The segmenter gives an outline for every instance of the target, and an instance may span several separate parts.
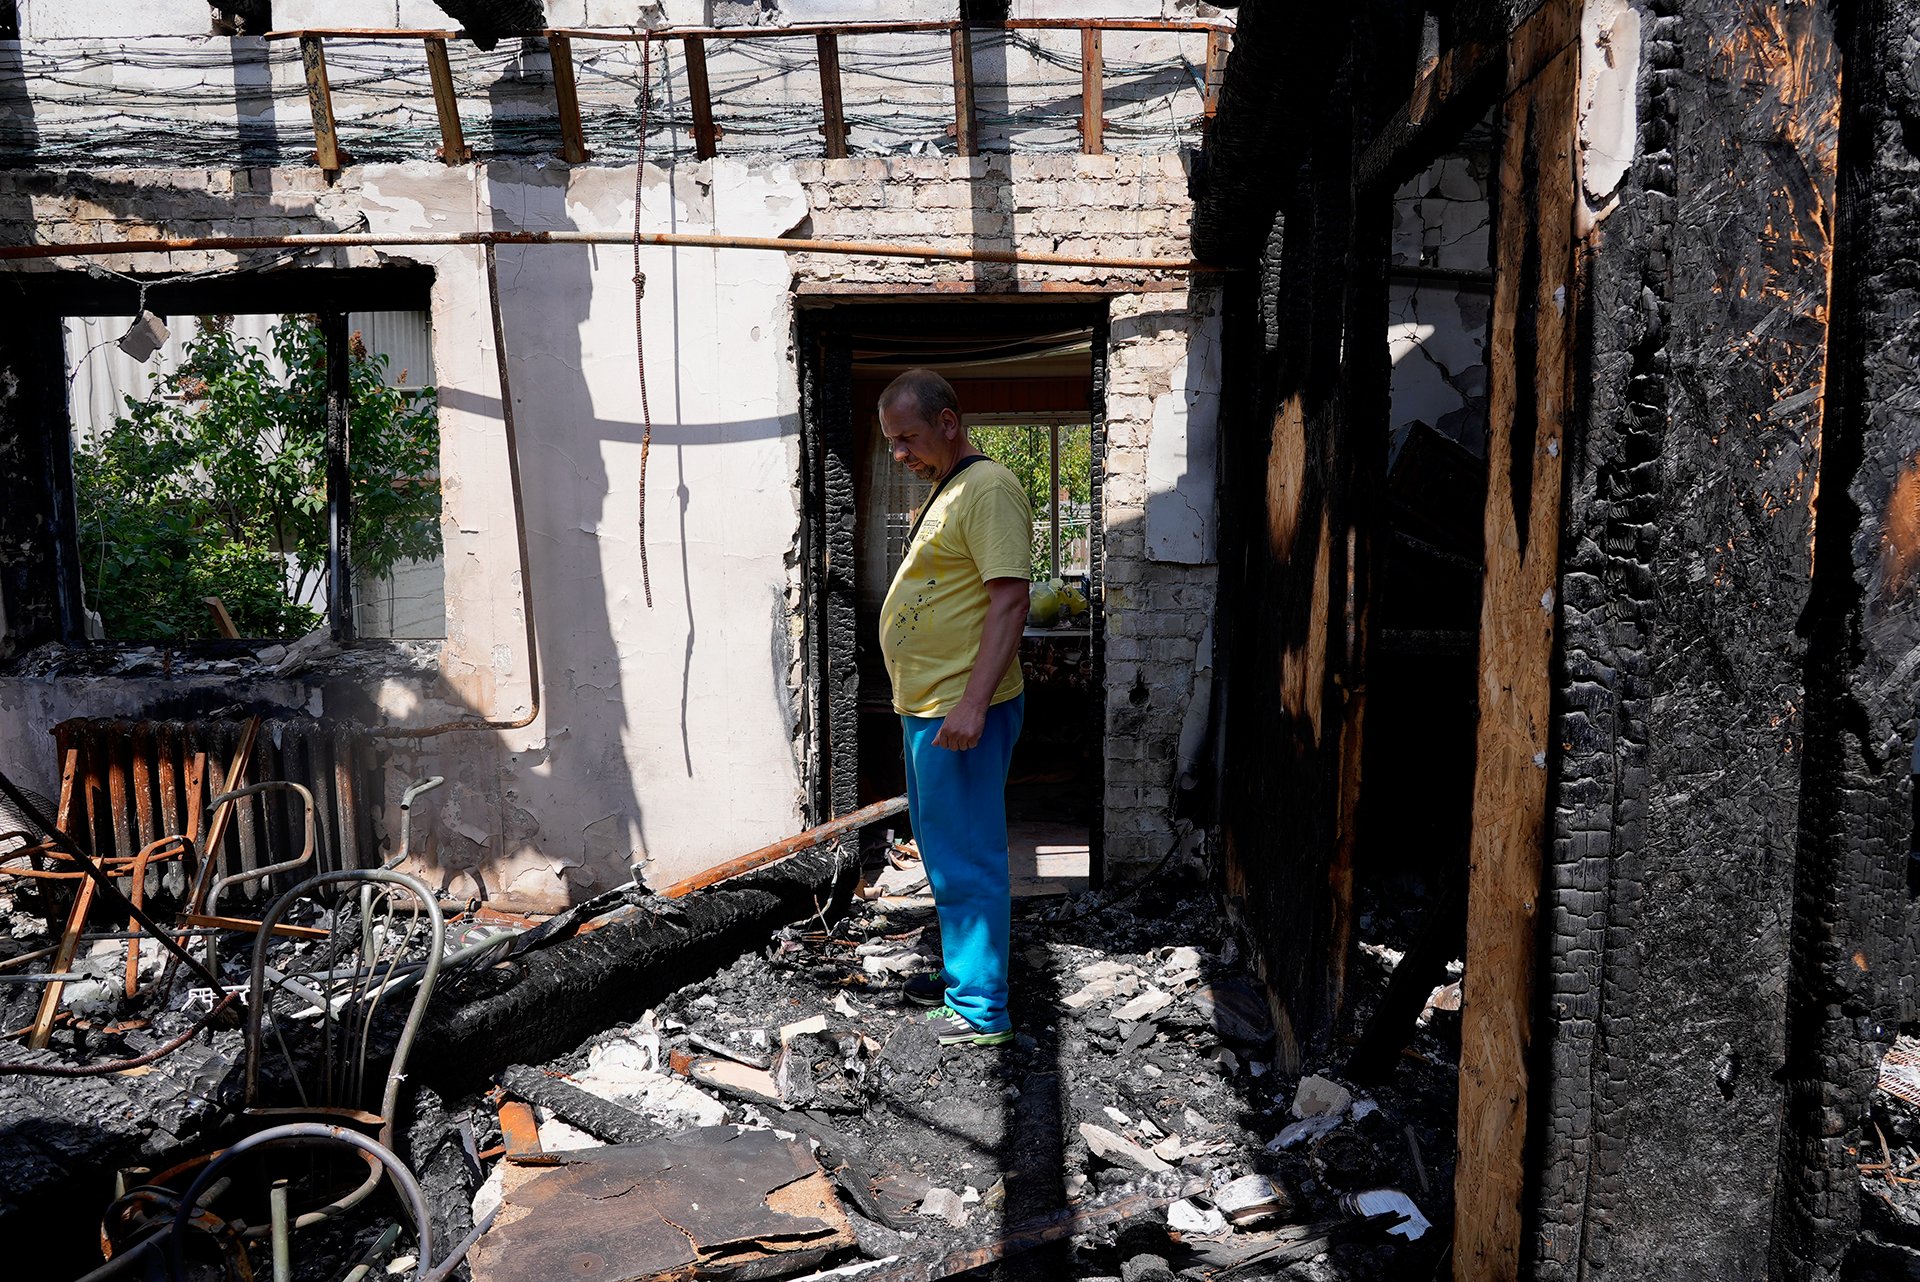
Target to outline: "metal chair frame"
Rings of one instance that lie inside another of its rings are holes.
[[[405,982],[414,987],[413,1000],[389,1068],[378,1115],[381,1141],[390,1143],[398,1092],[410,1052],[442,965],[445,946],[445,921],[434,894],[414,877],[384,869],[354,869],[321,874],[284,893],[265,913],[256,938],[249,991],[245,1096],[248,1109],[259,1109],[261,1068],[267,1026],[292,1074],[304,1108],[356,1107],[363,1096],[369,1037],[385,999]],[[331,909],[334,923],[329,938],[284,959],[287,968],[270,982],[268,940],[296,904],[328,886],[358,889],[358,895],[340,894]],[[322,1035],[321,1062],[311,1095],[282,1029],[288,1019],[274,1008],[274,989],[319,1001]],[[415,965],[416,944],[425,942],[424,966]],[[402,921],[401,891],[414,902]],[[342,912],[350,905],[358,911],[350,920]]]

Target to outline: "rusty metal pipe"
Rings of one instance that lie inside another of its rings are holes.
[[[1096,28],[1171,33],[1235,32],[1232,24],[1141,19],[1065,19],[1012,20],[1001,24],[965,24],[949,21],[876,22],[754,27],[696,27],[641,30],[571,27],[549,28],[536,34],[545,38],[559,36],[571,39],[626,43],[694,39],[780,39],[823,35],[849,36],[946,32],[963,25],[978,29],[1045,30]],[[307,38],[412,41],[433,38],[452,40],[468,38],[465,31],[428,28],[387,29],[375,28],[300,28],[268,31],[262,39],[273,41]]]
[[[642,245],[678,248],[700,248],[1065,267],[1180,273],[1225,271],[1197,260],[1065,254],[1050,252],[963,248],[946,249],[893,242],[856,241],[671,232],[641,233],[602,231],[485,231],[434,233],[317,233],[259,236],[145,237],[98,243],[66,242],[0,246],[0,262],[65,257],[94,258],[143,253],[369,247],[440,247],[518,245]]]

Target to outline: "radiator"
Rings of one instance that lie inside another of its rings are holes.
[[[158,837],[207,829],[209,801],[219,793],[246,726],[245,718],[191,720],[73,719],[54,727],[61,768],[62,812],[55,820],[92,854],[131,854]],[[238,784],[284,779],[310,788],[315,800],[316,846],[312,864],[284,877],[301,880],[326,871],[379,865],[378,829],[382,778],[372,746],[357,728],[309,717],[263,718]],[[301,810],[295,794],[278,790],[237,800],[219,851],[217,876],[238,873],[294,857],[301,847]],[[147,895],[175,901],[186,893],[188,871],[174,860],[148,871]],[[255,882],[235,886],[222,897],[222,911],[266,900],[286,887]]]

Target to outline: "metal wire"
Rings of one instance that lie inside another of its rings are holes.
[[[248,1016],[246,1094],[251,1105],[259,1093],[263,1023],[269,1021],[283,1055],[287,1049],[281,1021],[266,990],[267,942],[273,929],[298,900],[327,885],[370,889],[377,883],[407,891],[424,907],[429,935],[424,971],[394,1052],[380,1106],[383,1140],[391,1135],[398,1093],[410,1051],[443,961],[445,922],[433,894],[415,878],[385,869],[354,869],[321,874],[279,898],[264,916],[255,947],[250,988],[254,998]],[[328,995],[321,1022],[322,1087],[329,1102],[360,1099],[372,1022],[387,991],[386,984],[422,926],[419,913],[411,914],[398,938],[375,931],[369,896],[360,896],[358,935],[352,940],[362,965],[343,992],[327,993],[327,980],[288,964],[289,975],[315,978],[314,991]],[[330,973],[348,939],[338,908],[319,972]],[[395,890],[378,891],[382,909],[391,909]],[[346,1028],[334,1014],[336,1008],[355,1024]],[[296,1088],[306,1103],[306,1087],[295,1073]],[[383,951],[389,955],[383,966],[374,965]],[[390,924],[394,915],[388,910],[380,915]]]
[[[425,1198],[420,1186],[403,1162],[388,1147],[345,1127],[320,1123],[290,1123],[265,1130],[239,1140],[206,1164],[180,1199],[170,1226],[168,1246],[172,1275],[176,1278],[184,1277],[184,1233],[200,1195],[213,1181],[214,1173],[234,1158],[255,1149],[272,1145],[301,1145],[324,1141],[349,1145],[376,1159],[387,1172],[413,1216],[419,1258],[423,1263],[432,1261],[431,1227]]]
[[[236,67],[234,49],[151,40],[106,48],[22,47],[20,68],[37,110],[31,134],[0,149],[42,164],[119,162],[152,165],[155,155],[192,154],[196,164],[266,163],[311,149],[298,51],[292,42],[267,46]],[[439,139],[439,124],[420,86],[418,47],[340,37],[328,41],[328,61],[337,114],[364,162],[428,156]],[[946,106],[933,98],[916,105],[898,89],[937,90],[949,55],[944,33],[865,38],[848,44],[843,64],[858,94],[845,119],[864,136],[858,154],[896,154],[924,148],[951,154]],[[789,159],[819,156],[818,103],[780,92],[784,83],[813,69],[808,41],[720,40],[709,50],[712,100],[734,143]],[[1199,33],[1167,33],[1176,50],[1165,57],[1106,60],[1108,143],[1161,152],[1196,141],[1198,112],[1162,110],[1195,79],[1195,62],[1183,50]],[[1030,58],[1034,72],[1016,82],[1031,104],[979,115],[982,130],[1022,134],[1022,150],[1076,150],[1078,56],[1058,34],[1010,30],[998,36],[1008,51]],[[514,99],[551,106],[549,78],[512,46],[485,52],[456,41],[449,47],[456,83],[466,101]],[[600,99],[587,84],[625,83],[632,59],[609,42],[575,43],[576,75],[584,84],[583,125],[611,136],[632,129],[632,108]],[[478,112],[462,123],[481,154],[524,155],[554,151],[554,122],[550,112]],[[689,105],[655,113],[649,127],[668,132],[667,147],[690,133]],[[239,131],[232,115],[213,115],[238,103],[244,112]]]
[[[643,64],[640,97],[640,124],[635,176],[632,243],[636,361],[640,401],[643,417],[638,498],[638,535],[645,604],[650,610],[653,606],[646,529],[647,480],[652,428],[645,365],[643,303],[646,279],[640,265],[643,182],[648,150],[648,127],[652,83],[651,34],[649,30],[640,43]]]

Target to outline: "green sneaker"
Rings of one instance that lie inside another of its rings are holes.
[[[903,984],[903,994],[907,1000],[919,1005],[929,1007],[943,1005],[946,986],[941,972],[923,972],[909,977]]]
[[[968,1045],[987,1047],[1003,1045],[1014,1040],[1015,1034],[1011,1027],[1000,1031],[988,1032],[977,1029],[956,1012],[943,1004],[927,1012],[924,1020],[935,1025],[939,1032],[939,1044],[943,1046]]]

